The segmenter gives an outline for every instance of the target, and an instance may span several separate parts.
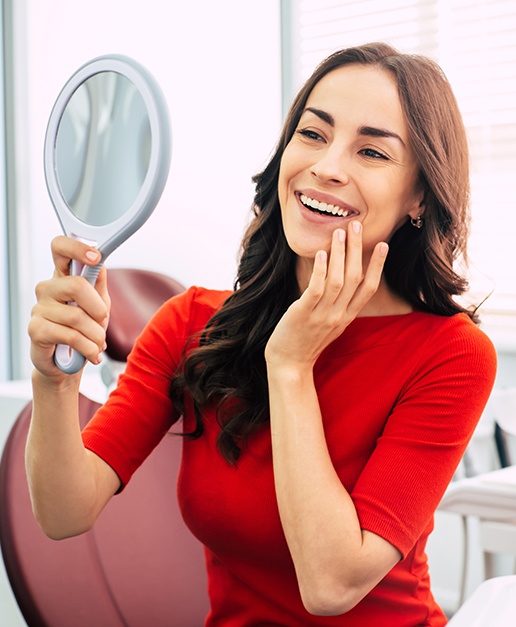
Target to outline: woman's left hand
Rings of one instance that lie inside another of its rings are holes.
[[[288,366],[312,368],[322,351],[341,334],[376,292],[379,286],[388,249],[387,243],[377,243],[364,274],[362,266],[362,234],[361,223],[355,221],[349,225],[347,232],[338,228],[333,235],[329,259],[326,251],[318,251],[315,257],[312,274],[307,288],[299,299],[292,304],[278,323],[267,344],[265,351],[265,356],[268,366]]]

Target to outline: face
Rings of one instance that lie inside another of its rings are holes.
[[[312,260],[319,249],[329,251],[332,234],[338,228],[346,229],[350,221],[357,220],[363,224],[364,257],[381,241],[388,241],[394,232],[410,217],[423,213],[421,203],[423,195],[417,185],[418,165],[413,151],[394,78],[386,71],[368,66],[352,64],[334,70],[321,79],[310,94],[298,126],[284,152],[280,168],[278,189],[284,229],[290,247],[301,259]]]

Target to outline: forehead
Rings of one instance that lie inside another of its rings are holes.
[[[376,67],[357,64],[349,64],[333,70],[323,77],[315,86],[309,96],[306,105],[308,107],[315,107],[326,111],[332,115],[336,121],[347,121],[374,126],[378,125],[389,128],[407,137],[408,133],[395,78],[388,71]]]

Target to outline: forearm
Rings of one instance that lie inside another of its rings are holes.
[[[272,441],[275,484],[279,509],[283,527],[296,570],[301,594],[308,610],[317,614],[336,614],[345,612],[358,602],[383,576],[394,564],[399,557],[392,546],[387,553],[387,561],[376,553],[377,541],[385,542],[377,537],[362,531],[353,502],[339,479],[329,455],[311,369],[273,369],[269,368],[269,386]]]
[[[45,532],[52,537],[59,538],[78,534],[90,528],[104,504],[99,501],[95,463],[91,453],[86,450],[82,443],[78,414],[78,401],[79,375],[68,377],[60,384],[53,383],[36,371],[33,376],[33,411],[26,449],[26,468],[34,514]]]

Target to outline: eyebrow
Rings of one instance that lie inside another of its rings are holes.
[[[401,137],[396,133],[387,129],[374,127],[366,125],[358,127],[358,134],[364,136],[377,137],[392,138],[396,139],[406,148],[405,144]],[[332,115],[325,111],[314,107],[307,107],[303,112],[311,112],[332,127],[335,127],[335,121]]]
[[[367,126],[361,126],[359,129],[359,134],[367,136],[378,137],[392,138],[397,139],[405,148],[405,144],[401,137],[396,133],[392,131],[385,129]]]
[[[335,121],[332,115],[322,110],[316,108],[310,107],[306,107],[303,112],[303,113],[307,112],[311,112],[321,119],[333,128],[335,125]]]

